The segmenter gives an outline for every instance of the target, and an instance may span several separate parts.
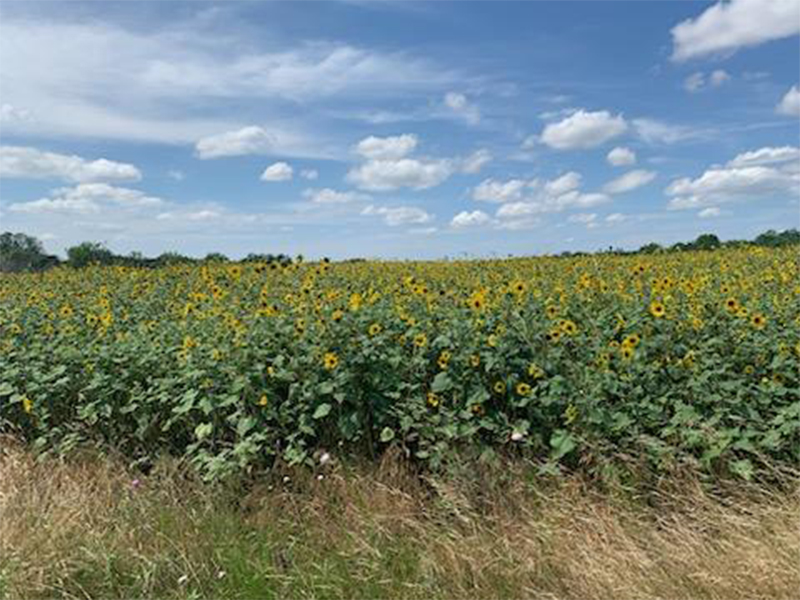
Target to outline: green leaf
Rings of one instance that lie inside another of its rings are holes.
[[[754,473],[754,468],[751,462],[747,459],[740,459],[742,460],[731,461],[730,468],[733,473],[748,481],[751,480]]]
[[[556,430],[551,437],[550,444],[553,449],[552,456],[553,460],[558,460],[576,448],[577,444],[573,436],[568,432],[564,430]]]
[[[395,435],[394,430],[388,427],[384,427],[380,434],[380,441],[386,443],[392,440]]]
[[[15,389],[11,384],[5,382],[0,385],[0,396],[8,396],[14,393]]]
[[[323,403],[317,407],[313,414],[313,419],[321,419],[325,417],[330,413],[332,408],[331,404]]]
[[[204,423],[197,426],[194,431],[195,435],[198,440],[202,440],[209,436],[213,430],[213,424],[209,423]]]
[[[436,375],[433,381],[431,386],[431,390],[436,393],[440,393],[448,390],[452,388],[453,384],[451,380],[446,372],[441,372]]]

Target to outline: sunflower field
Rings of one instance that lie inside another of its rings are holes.
[[[750,477],[768,464],[800,464],[800,268],[797,249],[746,248],[654,255],[555,257],[476,261],[319,263],[226,263],[146,269],[119,267],[59,268],[40,274],[0,275],[0,431],[24,438],[40,451],[63,452],[89,442],[115,448],[134,461],[150,461],[164,453],[183,457],[211,479],[246,470],[267,468],[277,461],[312,464],[322,453],[375,457],[393,447],[426,468],[438,469],[455,455],[521,454],[540,460],[544,468],[608,469],[627,464],[659,472],[688,465],[710,472]]]

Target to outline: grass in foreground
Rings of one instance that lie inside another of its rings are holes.
[[[787,480],[780,490],[739,483],[735,489],[706,488],[695,480],[669,481],[645,494],[622,489],[602,490],[573,476],[551,481],[535,477],[531,467],[517,463],[498,470],[473,469],[468,476],[423,480],[400,462],[386,459],[381,466],[361,467],[329,466],[322,480],[308,470],[276,475],[247,490],[202,485],[174,465],[162,464],[136,485],[121,460],[92,457],[62,461],[35,461],[29,453],[5,442],[0,452],[0,598],[199,597],[254,598],[289,597],[313,598],[504,598],[796,598],[800,585],[800,487],[797,479]]]

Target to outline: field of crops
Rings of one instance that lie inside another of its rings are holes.
[[[800,270],[796,249],[747,249],[641,256],[599,256],[452,262],[387,262],[181,266],[150,270],[117,267],[53,270],[43,274],[1,276],[0,294],[0,430],[28,440],[38,449],[64,451],[86,442],[100,442],[119,449],[129,458],[146,462],[165,452],[184,457],[210,478],[269,465],[278,459],[294,463],[318,461],[321,455],[375,457],[392,446],[429,468],[438,468],[452,456],[520,453],[540,460],[546,471],[570,466],[599,471],[631,466],[663,471],[687,465],[711,472],[750,477],[766,463],[800,462]]]

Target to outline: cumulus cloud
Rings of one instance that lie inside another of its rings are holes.
[[[673,47],[672,60],[679,61],[721,53],[730,54],[740,49],[791,36],[800,33],[800,4],[795,0],[732,0],[728,2],[720,2],[708,8],[698,16],[681,22],[672,29]]]
[[[471,212],[465,211],[460,212],[452,218],[450,226],[455,229],[460,229],[484,225],[491,222],[491,218],[485,213],[479,210],[476,210]]]
[[[800,171],[796,160],[792,158],[791,148],[764,148],[741,154],[724,166],[714,166],[708,169],[700,176],[694,179],[686,177],[675,180],[665,190],[666,194],[672,197],[667,205],[671,209],[690,209],[716,206],[723,203],[736,201],[755,200],[777,195],[797,196],[800,192]]]
[[[480,121],[480,112],[477,106],[469,102],[466,96],[463,94],[451,91],[446,94],[444,98],[444,103],[447,108],[470,125],[477,125]]]
[[[493,202],[502,203],[521,199],[526,187],[530,184],[526,180],[514,179],[505,182],[495,180],[490,178],[485,180],[480,183],[473,189],[472,194],[473,199],[477,201]]]
[[[287,162],[276,162],[266,168],[263,172],[260,178],[262,181],[273,182],[279,182],[292,180],[293,174],[293,169]]]
[[[371,160],[355,168],[348,173],[347,180],[362,189],[373,191],[390,191],[405,187],[418,190],[425,189],[438,185],[447,179],[454,171],[453,163],[449,160],[435,159],[402,158],[385,160]]]
[[[800,88],[796,85],[791,87],[782,99],[776,108],[776,112],[783,115],[795,117],[800,117]]]
[[[690,93],[697,92],[703,89],[710,87],[716,88],[721,86],[732,78],[724,69],[717,69],[706,75],[702,72],[697,72],[690,75],[684,80],[684,89]]]
[[[200,139],[196,144],[196,153],[199,158],[206,159],[253,154],[265,154],[271,152],[274,146],[274,138],[260,126],[248,126],[237,130],[225,132]]]
[[[418,143],[418,139],[416,135],[412,134],[404,134],[397,136],[393,136],[381,138],[374,136],[370,136],[360,141],[356,147],[356,152],[367,159],[380,160],[400,159],[414,151]]]
[[[625,147],[616,147],[608,153],[606,158],[608,163],[613,166],[626,166],[636,164],[636,154],[631,150]]]
[[[417,190],[426,189],[440,184],[456,173],[477,173],[492,157],[486,150],[480,150],[464,158],[436,158],[407,156],[415,150],[418,144],[418,138],[412,134],[404,134],[399,136],[380,138],[371,136],[360,141],[354,149],[367,160],[349,171],[346,180],[361,189],[371,191],[390,191],[405,187]]]
[[[780,163],[792,161],[796,163],[800,160],[800,147],[785,146],[781,147],[764,147],[757,150],[746,152],[738,155],[726,164],[730,167],[740,167]]]
[[[721,210],[717,207],[708,207],[698,212],[698,218],[712,218],[721,216]]]
[[[301,177],[307,180],[314,180],[318,179],[319,174],[317,170],[313,169],[303,169],[300,173]]]
[[[588,228],[592,228],[597,227],[597,213],[577,213],[568,217],[568,222],[575,223],[584,224]]]
[[[606,216],[604,220],[610,224],[622,222],[627,219],[626,215],[619,213],[613,213]]]
[[[560,176],[553,180],[547,181],[544,185],[544,190],[548,196],[559,196],[576,189],[580,187],[582,179],[582,176],[578,173],[574,171],[570,171]]]
[[[649,144],[671,144],[699,137],[703,133],[685,126],[670,124],[655,119],[645,118],[639,118],[632,121],[633,127],[637,135],[644,141]]]
[[[623,134],[627,129],[627,123],[621,115],[613,115],[607,111],[588,112],[581,109],[561,121],[546,125],[540,137],[541,141],[552,148],[560,150],[567,150],[593,148]]]
[[[303,192],[303,196],[312,202],[319,204],[343,204],[369,200],[371,196],[352,191],[339,191],[329,188],[321,189],[307,189]]]
[[[157,197],[149,196],[138,190],[113,186],[103,183],[83,183],[74,187],[56,188],[49,197],[27,202],[13,203],[8,207],[9,211],[23,213],[76,213],[83,214],[96,213],[107,207],[126,208],[152,207],[161,205],[163,201]]]
[[[487,164],[494,158],[492,156],[487,149],[480,149],[463,159],[461,166],[461,172],[468,174],[476,174]]]
[[[111,161],[106,159],[88,160],[75,155],[66,155],[43,151],[31,147],[9,146],[0,146],[0,176],[10,178],[45,179],[59,179],[77,183],[97,181],[137,181],[141,179],[141,173],[136,167],[130,164]]]
[[[645,185],[649,183],[658,175],[652,171],[637,169],[628,172],[619,177],[612,180],[604,185],[603,191],[608,194],[618,194],[628,192]]]
[[[382,216],[386,224],[392,227],[413,224],[422,224],[430,222],[434,217],[423,209],[416,207],[403,206],[395,207],[377,207],[371,205],[364,208],[361,213],[363,215],[371,215]]]

